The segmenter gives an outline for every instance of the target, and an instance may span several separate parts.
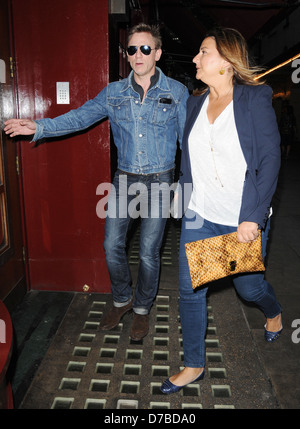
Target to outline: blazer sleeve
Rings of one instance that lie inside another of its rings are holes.
[[[249,183],[252,182],[253,192],[258,194],[256,205],[252,207],[252,211],[245,217],[239,220],[253,221],[264,227],[270,212],[271,201],[276,189],[280,165],[281,156],[280,151],[280,135],[278,130],[277,119],[272,104],[272,89],[266,85],[262,86],[253,87],[252,97],[249,97],[249,107],[251,120],[252,138],[253,144],[252,165],[248,167]],[[244,193],[243,198],[251,198],[249,194],[249,187]],[[242,201],[241,213],[241,217],[243,217],[243,203]]]

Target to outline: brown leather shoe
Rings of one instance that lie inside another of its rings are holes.
[[[122,317],[128,312],[132,310],[132,301],[126,305],[121,307],[112,306],[112,307],[105,316],[101,319],[99,329],[102,330],[110,330],[117,326],[119,323]]]
[[[130,337],[135,341],[139,341],[140,340],[148,334],[149,328],[149,315],[142,315],[134,313],[133,321],[130,333]]]

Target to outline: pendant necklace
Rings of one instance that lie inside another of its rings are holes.
[[[215,179],[219,182],[222,188],[224,188],[224,186],[221,180],[218,172],[215,158],[214,153],[213,140],[212,136],[214,123],[212,124],[210,124],[209,141],[210,149],[212,156],[214,166],[216,177]],[[232,89],[232,87],[231,87],[225,97],[226,97],[231,93]],[[226,105],[225,109],[227,107]],[[221,114],[223,112],[222,110]],[[225,110],[224,108],[223,110]]]
[[[216,163],[214,153],[213,141],[212,137],[213,129],[213,124],[210,125],[209,141],[210,149],[212,156],[215,172],[216,175],[215,180],[217,180],[220,184],[223,189],[224,186],[221,180],[218,172]]]

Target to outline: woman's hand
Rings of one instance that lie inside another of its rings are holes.
[[[245,243],[253,241],[258,237],[259,233],[258,228],[258,224],[253,222],[247,222],[245,221],[240,224],[237,229],[237,237],[238,241]]]
[[[14,137],[18,135],[30,135],[35,134],[36,130],[36,125],[34,121],[27,119],[10,119],[5,122],[5,126],[4,131],[5,133],[10,135],[10,137]]]

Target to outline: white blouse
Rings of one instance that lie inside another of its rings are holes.
[[[231,226],[238,226],[244,180],[245,180],[246,164],[240,144],[236,128],[232,101],[215,120],[213,124],[210,124],[207,115],[208,97],[207,97],[191,131],[189,138],[189,148],[193,186],[193,190],[190,202],[188,207],[196,212],[209,221],[220,224]]]

